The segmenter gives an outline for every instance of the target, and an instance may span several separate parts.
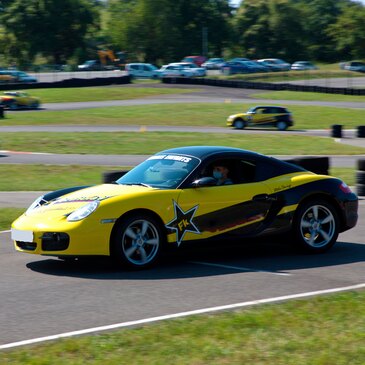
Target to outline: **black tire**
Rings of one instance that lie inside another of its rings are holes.
[[[286,121],[282,120],[278,120],[276,123],[276,128],[280,131],[285,131],[288,127],[288,123]]]
[[[299,207],[294,220],[293,227],[293,231],[296,242],[300,248],[309,253],[321,253],[330,249],[335,243],[338,237],[339,231],[339,219],[336,210],[333,205],[324,200],[316,199],[305,203]]]
[[[236,129],[244,129],[246,127],[247,123],[243,119],[239,118],[235,119],[233,123],[233,127]]]
[[[160,222],[151,215],[144,213],[137,213],[129,216],[122,220],[116,227],[111,240],[111,255],[113,260],[119,265],[133,269],[144,269],[155,265],[159,258],[161,251],[166,239],[166,237],[162,229]]]

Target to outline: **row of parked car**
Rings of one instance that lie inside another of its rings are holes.
[[[314,70],[318,68],[309,61],[300,61],[290,64],[280,59],[272,58],[256,60],[250,60],[246,58],[236,58],[226,61],[222,58],[211,58],[205,61],[199,56],[189,56],[184,58],[181,62],[170,63],[161,67],[160,69],[153,65],[148,63],[128,63],[125,68],[127,72],[131,77],[142,78],[157,78],[173,76],[188,77],[194,77],[205,76],[208,70],[217,70],[225,75],[229,75],[241,73],[258,73],[282,71],[297,70]]]

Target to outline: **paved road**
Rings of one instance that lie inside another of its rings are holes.
[[[7,343],[93,327],[148,318],[180,312],[235,303],[353,285],[364,283],[365,261],[365,225],[359,225],[354,229],[340,235],[339,242],[331,251],[323,255],[301,255],[279,241],[265,240],[257,242],[253,241],[246,245],[209,249],[203,246],[196,250],[189,249],[183,250],[177,255],[169,255],[158,268],[140,272],[128,272],[111,267],[109,260],[98,260],[67,264],[56,259],[15,253],[8,233],[0,233],[0,308],[0,345]],[[361,200],[360,215],[365,215],[365,203]]]
[[[281,82],[277,83],[286,83],[298,85],[303,85],[318,86],[329,87],[352,88],[365,88],[365,77],[345,77],[343,78],[335,78],[313,79],[307,79],[291,81]]]
[[[186,249],[166,257],[159,267],[148,271],[128,272],[113,268],[108,260],[81,261],[70,264],[51,258],[15,253],[8,232],[0,232],[0,324],[0,346],[7,343],[99,326],[107,325],[198,309],[281,296],[350,286],[364,283],[365,257],[365,225],[359,224],[354,229],[340,235],[339,242],[331,251],[324,255],[300,255],[289,246],[274,240],[253,241],[241,246],[227,246],[208,249],[203,246],[198,249]],[[33,163],[41,160],[45,163],[67,163],[65,159],[74,164],[76,158],[85,163],[95,164],[98,158],[102,157],[103,164],[133,165],[145,156],[109,156],[107,162],[103,156],[37,155],[3,153],[0,163]],[[360,200],[360,216],[365,215],[365,202]]]

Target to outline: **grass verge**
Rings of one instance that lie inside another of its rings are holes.
[[[77,165],[23,165],[20,170],[18,165],[5,165],[0,164],[0,191],[50,191],[72,186],[100,184],[102,181],[102,176],[103,172],[125,170],[129,169],[130,167],[87,166]],[[350,186],[355,185],[355,171],[351,168],[332,168],[330,171],[331,175],[341,178],[344,181]],[[11,179],[11,184],[8,183]]]
[[[80,102],[93,101],[124,100],[163,95],[174,94],[189,93],[197,90],[177,88],[164,88],[142,87],[135,87],[131,84],[123,85],[104,87],[93,87],[71,88],[34,89],[28,92],[32,95],[40,98],[42,103]]]
[[[317,101],[340,102],[365,102],[365,96],[348,95],[330,94],[310,92],[306,92],[278,91],[273,92],[268,92],[251,94],[250,97],[255,98],[259,98],[277,100],[290,100],[313,101]]]
[[[266,73],[244,74],[238,74],[227,76],[222,75],[214,76],[209,76],[209,78],[213,78],[233,80],[239,80],[255,82],[286,82],[300,80],[323,79],[344,78],[349,79],[359,77],[363,77],[363,74],[358,72],[353,72],[345,70],[335,69],[327,69],[323,70],[319,69],[320,70],[295,71],[273,72]]]
[[[233,312],[199,316],[167,321],[144,327],[91,336],[61,340],[56,342],[11,350],[0,353],[0,363],[7,364],[77,365],[86,363],[90,365],[99,364],[119,365],[128,364],[187,364],[191,365],[214,364],[307,365],[347,364],[362,365],[365,354],[364,341],[365,291],[357,291],[317,297],[306,300],[297,300],[279,304],[267,305]]]
[[[0,138],[0,144],[3,150],[11,150],[48,153],[81,154],[153,154],[161,150],[180,146],[199,145],[221,145],[252,150],[265,154],[276,155],[344,155],[361,154],[365,152],[364,148],[341,144],[330,138],[320,137],[305,137],[298,135],[289,135],[284,133],[270,134],[255,134],[247,135],[239,133],[235,134],[191,133],[151,132],[136,132],[128,133],[124,132],[104,133],[78,133],[5,133]],[[106,164],[109,157],[106,156]]]
[[[232,103],[228,101],[220,103],[160,104],[132,106],[110,107],[78,110],[52,111],[37,112],[31,111],[20,111],[6,114],[5,118],[1,120],[1,125],[57,125],[61,124],[70,125],[158,125],[181,126],[225,126],[227,117],[231,114],[246,112],[248,108],[258,104],[255,102],[247,103],[247,98],[244,103]],[[328,129],[334,124],[341,124],[344,128],[354,128],[360,125],[365,125],[365,114],[363,110],[358,109],[317,106],[287,105],[283,102],[279,104],[287,107],[293,114],[295,125],[290,129]]]

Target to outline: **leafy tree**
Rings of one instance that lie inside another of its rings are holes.
[[[231,8],[228,0],[126,0],[122,1],[112,0],[109,3],[109,17],[108,32],[113,40],[119,47],[140,60],[147,60],[151,62],[165,62],[175,60],[189,54],[202,54],[202,45],[203,29],[207,37],[209,54],[220,55],[230,39],[230,32],[229,19],[231,15]]]
[[[346,59],[349,57],[353,59],[360,59],[365,58],[365,35],[364,31],[365,17],[365,7],[359,3],[353,3],[346,7],[335,23],[329,26],[328,33],[332,38],[335,44],[335,48],[338,54],[341,59]]]
[[[300,14],[300,10],[291,4],[290,0],[245,0],[242,4],[237,13],[235,20],[235,26],[239,36],[239,42],[242,54],[250,58],[278,57],[293,60],[305,55],[305,50],[302,45],[303,39],[303,28]]]
[[[96,29],[98,19],[98,15],[93,1],[83,0],[14,0],[4,7],[2,18],[5,29],[14,37],[18,45],[22,45],[22,51],[28,55],[30,62],[38,53],[51,59],[54,63],[59,64],[63,62],[74,53],[77,48],[82,47],[85,43],[85,36],[90,29]]]

